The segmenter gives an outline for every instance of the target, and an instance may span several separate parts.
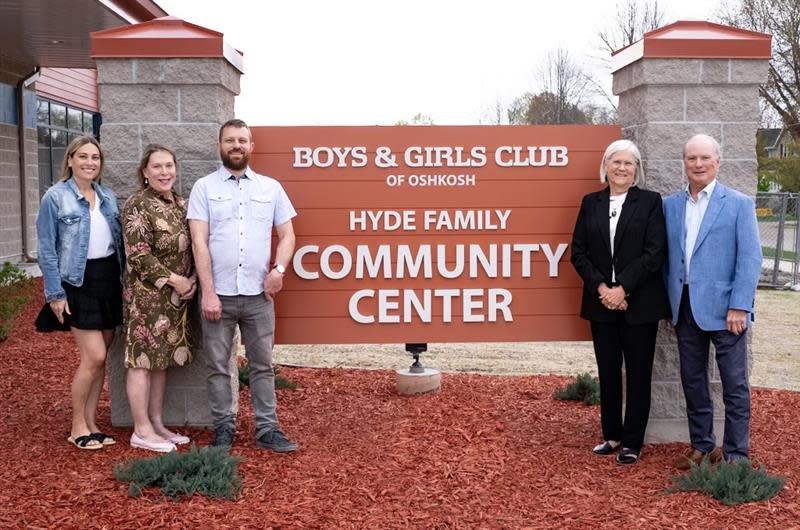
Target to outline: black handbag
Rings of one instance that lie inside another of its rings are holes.
[[[64,313],[64,324],[60,323],[53,312],[49,304],[50,303],[45,303],[36,318],[34,324],[37,331],[40,332],[70,331],[69,318],[70,315]]]

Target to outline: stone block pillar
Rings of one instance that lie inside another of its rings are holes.
[[[178,160],[177,192],[187,198],[195,181],[218,168],[218,130],[222,123],[234,117],[234,98],[240,92],[239,79],[242,72],[242,55],[225,45],[219,33],[187,23],[173,17],[166,17],[144,23],[92,33],[92,55],[97,62],[100,109],[103,120],[99,136],[107,159],[103,179],[118,195],[122,204],[138,188],[137,167],[145,145],[152,143],[160,143],[175,149]],[[197,311],[194,307],[194,363],[169,370],[164,406],[164,421],[171,425],[207,425],[211,423],[206,394],[206,371]],[[112,406],[112,423],[119,426],[133,424],[125,390],[124,339],[119,335],[110,351],[107,365]],[[232,356],[232,385],[236,397],[238,388],[234,356]]]
[[[613,58],[613,92],[620,97],[618,109],[623,136],[635,142],[641,151],[646,175],[645,187],[667,195],[685,187],[687,182],[683,173],[682,150],[685,143],[694,134],[703,133],[713,136],[722,146],[722,160],[718,181],[751,196],[755,196],[757,180],[756,133],[759,122],[759,104],[758,85],[766,80],[768,62],[771,55],[771,36],[705,22],[681,21],[646,34],[642,40],[616,53]],[[652,404],[647,436],[648,442],[688,441],[688,428],[683,394],[680,380],[677,344],[672,326],[664,322],[659,329],[653,373]],[[715,429],[719,445],[722,440],[724,413],[720,383],[712,348],[709,363],[709,373],[715,408]]]

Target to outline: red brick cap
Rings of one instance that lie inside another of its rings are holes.
[[[91,57],[95,59],[100,58],[187,58],[218,57],[226,59],[242,73],[242,53],[228,45],[224,42],[222,33],[187,22],[176,17],[168,16],[141,23],[103,30],[91,33]]]
[[[700,58],[733,59],[771,59],[771,35],[703,21],[689,21],[683,20],[646,33],[640,40],[612,54],[612,71],[616,71],[642,58]]]

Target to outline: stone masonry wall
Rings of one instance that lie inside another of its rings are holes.
[[[685,143],[692,135],[701,133],[709,134],[718,140],[723,150],[719,181],[750,196],[755,196],[757,179],[756,136],[759,121],[758,84],[766,79],[768,62],[764,60],[710,59],[665,59],[643,58],[614,73],[613,92],[620,97],[618,110],[623,136],[635,142],[641,151],[646,175],[644,187],[668,195],[683,188],[687,184],[683,172],[682,150]],[[671,324],[662,321],[658,335],[653,373],[652,404],[647,436],[648,441],[687,441],[688,437],[685,402],[680,381],[677,344]],[[715,404],[715,430],[721,442],[724,416],[719,378],[712,348],[709,365],[712,394]]]
[[[223,58],[97,59],[101,114],[103,118],[100,137],[106,157],[104,180],[119,196],[121,203],[138,189],[137,167],[144,148],[148,143],[161,143],[175,150],[178,158],[178,175],[175,190],[187,198],[195,181],[218,168],[218,130],[221,124],[234,117],[234,98],[239,92],[239,72]],[[165,422],[172,425],[210,425],[210,416],[206,395],[206,377],[200,332],[194,334],[194,362],[188,366],[169,370],[163,413]],[[132,420],[125,390],[124,337],[118,336],[109,353],[108,368],[112,407],[112,421],[114,425],[132,425]],[[232,373],[236,374],[236,358],[232,356]],[[232,386],[238,391],[238,378],[232,377]],[[196,309],[194,315],[195,324],[200,324]]]

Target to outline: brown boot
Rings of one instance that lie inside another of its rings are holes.
[[[680,470],[686,470],[690,469],[692,463],[699,466],[703,459],[707,457],[709,464],[713,465],[718,463],[723,460],[723,453],[721,447],[716,447],[709,453],[705,453],[693,448],[690,452],[685,455],[681,455],[675,462],[675,467]]]

